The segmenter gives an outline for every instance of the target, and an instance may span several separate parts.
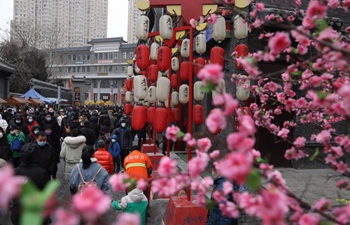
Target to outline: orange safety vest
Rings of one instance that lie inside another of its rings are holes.
[[[137,150],[135,150],[127,156],[124,160],[124,166],[126,174],[135,179],[138,180],[142,179],[147,180],[149,176],[147,170],[148,168],[152,168],[152,164],[149,158],[146,154],[142,153]]]

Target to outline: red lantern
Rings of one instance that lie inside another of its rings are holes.
[[[199,125],[203,123],[204,121],[204,107],[202,105],[198,104],[196,104],[193,108],[193,120],[196,125]]]
[[[157,82],[156,81],[158,77],[158,70],[157,65],[151,65],[149,68],[149,81],[153,82]]]
[[[172,74],[171,77],[171,86],[172,88],[176,88],[177,86],[178,81],[178,77],[177,74]]]
[[[133,80],[134,79],[130,78],[126,80],[126,87],[127,91],[132,91],[133,87]]]
[[[154,107],[149,107],[147,110],[147,122],[152,125],[154,122],[155,110],[157,109]]]
[[[161,71],[165,71],[169,69],[171,64],[171,50],[170,48],[166,46],[163,46],[158,49],[158,54],[157,61],[158,69]]]
[[[136,47],[136,63],[138,68],[142,69],[146,69],[149,65],[150,61],[149,57],[150,55],[150,51],[148,46],[144,44],[142,44]]]
[[[223,68],[224,64],[224,49],[220,47],[216,46],[211,49],[210,62],[212,64],[218,64],[222,66]]]
[[[235,47],[235,51],[237,52],[237,58],[241,57],[245,57],[248,56],[249,52],[249,49],[247,45],[243,44],[240,44]],[[239,64],[237,60],[235,60],[235,64],[237,69],[242,70],[245,68],[243,66]]]
[[[147,80],[148,78],[149,71],[147,68],[146,70],[142,70],[140,73],[146,77]]]
[[[171,112],[173,120],[177,122],[179,122],[181,118],[181,113],[179,108],[174,108]]]
[[[132,104],[125,104],[124,109],[124,111],[126,115],[130,115],[131,111],[132,113],[132,107],[133,109]]]
[[[201,57],[200,57],[196,59],[195,58],[194,72],[196,76],[197,76],[197,75],[201,69],[205,66],[205,59]]]
[[[192,74],[191,73],[191,69],[192,63],[187,61],[185,61],[181,63],[180,70],[180,78],[185,81],[189,79]]]
[[[131,124],[133,129],[136,130],[141,130],[144,126],[146,122],[147,110],[148,109],[144,106],[142,105],[138,105],[134,107],[132,111],[132,122]]]
[[[166,130],[167,126],[167,122],[168,112],[166,108],[157,108],[155,111],[155,117],[156,119],[154,121],[154,130],[157,132],[164,132]]]

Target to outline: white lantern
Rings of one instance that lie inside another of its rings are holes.
[[[179,102],[179,93],[177,91],[173,91],[172,93],[171,100],[172,105],[176,106]]]
[[[173,71],[177,71],[179,68],[179,59],[176,57],[172,57],[171,62],[171,67]]]
[[[156,96],[159,101],[164,102],[168,99],[168,97],[170,89],[170,79],[169,79],[166,77],[160,77],[159,79],[158,77],[157,83]]]
[[[188,102],[189,98],[189,86],[186,84],[182,84],[179,89],[179,102],[183,104],[186,104]]]
[[[134,77],[134,82],[133,80],[134,88],[134,93],[135,97],[141,100],[145,99],[147,96],[147,80],[145,76],[143,75],[138,75]]]
[[[138,74],[140,73],[140,70],[136,63],[135,64],[135,73]]]
[[[202,54],[206,52],[206,38],[204,34],[199,34],[198,36],[197,34],[195,41],[196,39],[196,51],[198,54]]]
[[[241,16],[237,15],[234,18],[234,34],[237,39],[243,39],[247,37],[248,35],[248,24]]]
[[[167,109],[169,107],[168,100],[168,99],[164,102],[164,105]]]
[[[215,41],[220,42],[224,40],[226,36],[226,23],[224,17],[220,16],[217,16],[217,20],[216,23],[213,24],[213,31],[212,36]]]
[[[152,104],[156,102],[157,101],[156,96],[156,87],[154,86],[152,86],[148,88],[148,94],[147,99],[148,97],[148,102]]]
[[[240,85],[237,85],[236,90],[236,96],[238,100],[244,101],[248,99],[250,95],[250,80],[246,78],[248,77],[241,74],[240,79],[242,79],[245,81],[240,81]],[[247,86],[247,88],[246,89],[243,87]]]
[[[222,94],[226,93],[225,80],[223,79],[221,79],[217,85],[215,89],[215,90],[212,91],[212,95],[213,97],[217,95],[218,94]]]
[[[132,66],[128,66],[127,69],[127,74],[130,78],[133,74],[133,67]]]
[[[149,29],[149,18],[147,16],[143,15],[137,19],[136,25],[136,29],[135,34],[138,39],[146,41],[148,39]]]
[[[133,99],[132,98],[132,93],[130,91],[126,91],[125,95],[125,99],[127,103],[131,103]]]
[[[158,51],[159,45],[155,42],[154,41],[151,45],[150,54],[151,59],[153,60],[157,60]]]
[[[159,29],[160,35],[163,39],[168,40],[172,38],[173,32],[173,25],[172,18],[168,15],[162,15],[159,21]]]
[[[201,88],[203,85],[202,81],[198,81],[194,83],[194,93],[193,91],[194,98],[196,101],[200,101],[204,99],[204,93],[201,89]]]
[[[182,43],[180,52],[181,56],[186,58],[189,57],[190,53],[190,40],[186,38],[186,39],[183,40]]]

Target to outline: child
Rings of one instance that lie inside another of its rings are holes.
[[[98,143],[98,148],[94,155],[97,160],[99,164],[103,166],[109,174],[113,174],[114,172],[114,163],[112,155],[109,153],[105,147],[105,143],[103,140],[99,140]]]
[[[121,198],[120,202],[116,201],[112,201],[112,208],[116,210],[123,210],[124,212],[133,213],[138,213],[140,216],[141,221],[141,225],[145,225],[146,223],[146,215],[148,203],[148,201],[142,190],[136,188],[131,191],[127,195],[122,198]]]
[[[115,170],[118,174],[120,171],[120,164],[121,166],[120,159],[120,146],[118,142],[117,143],[118,139],[116,134],[115,133],[112,137],[111,141],[108,147],[108,151],[112,156],[114,160],[114,172]]]

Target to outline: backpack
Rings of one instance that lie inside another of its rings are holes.
[[[98,174],[102,169],[103,168],[102,165],[94,176],[91,181],[86,182],[83,178],[80,168],[79,164],[77,164],[78,169],[82,182],[79,183],[78,188],[78,192],[80,192],[87,187],[91,187],[92,186],[97,187],[97,182],[96,184],[95,179]]]

